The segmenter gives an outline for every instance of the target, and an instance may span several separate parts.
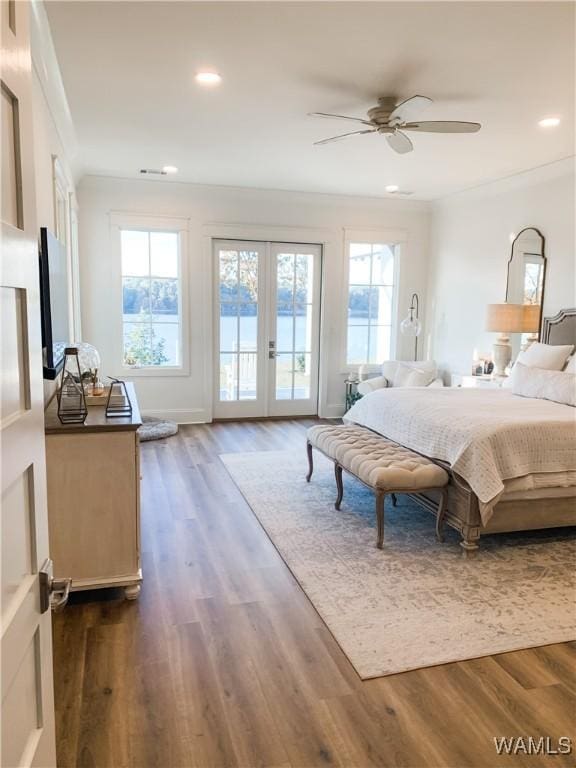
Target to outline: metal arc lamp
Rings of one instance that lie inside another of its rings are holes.
[[[409,309],[409,313],[402,321],[400,325],[401,334],[414,337],[414,360],[418,360],[418,337],[420,334],[422,329],[422,325],[419,319],[419,298],[417,293],[413,293]]]

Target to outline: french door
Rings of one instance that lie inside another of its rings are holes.
[[[215,378],[216,384],[214,417],[221,418],[312,415],[317,413],[318,389],[321,245],[218,240],[213,243],[216,290]]]

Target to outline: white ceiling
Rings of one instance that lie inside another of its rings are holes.
[[[50,0],[47,9],[62,76],[77,133],[84,172],[136,178],[141,167],[179,166],[180,172],[174,180],[211,184],[381,196],[389,183],[414,192],[413,199],[433,199],[574,154],[574,4],[550,2],[415,2],[327,3],[63,2]],[[469,135],[412,134],[416,151],[402,157],[392,152],[383,136],[369,135],[315,148],[311,142],[350,130],[346,123],[306,117],[311,110],[363,116],[380,95],[410,96],[419,93],[435,99],[425,118],[480,121],[481,133]],[[213,68],[223,75],[222,86],[208,90],[200,88],[192,77],[197,70]],[[548,114],[562,117],[560,128],[544,130],[536,122]]]

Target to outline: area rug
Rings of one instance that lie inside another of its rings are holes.
[[[332,464],[315,453],[315,471],[310,485],[305,482],[306,463],[304,446],[301,454],[285,451],[225,454],[220,457],[266,532],[361,678],[366,679],[439,664],[575,639],[575,583],[576,543],[568,530],[484,537],[481,550],[475,560],[462,560],[458,534],[448,529],[445,544],[435,542],[433,516],[402,495],[395,509],[386,501],[385,550],[375,548],[374,498],[368,489],[346,474],[344,500],[341,511],[334,510],[335,486]]]

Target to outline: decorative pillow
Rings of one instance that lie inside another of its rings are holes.
[[[399,362],[397,366],[393,382],[394,387],[422,387],[427,386],[435,379],[435,373],[429,370],[424,370]]]
[[[518,355],[517,362],[526,366],[555,371],[562,371],[567,359],[574,349],[574,345],[550,345],[537,342],[533,342],[527,349]]]
[[[576,374],[576,356],[574,353],[569,359],[564,369],[563,370],[568,373]]]
[[[536,367],[530,367],[517,362],[512,372],[512,393],[524,397],[544,399],[576,407],[576,374],[568,373],[564,371],[555,371],[547,370]]]

